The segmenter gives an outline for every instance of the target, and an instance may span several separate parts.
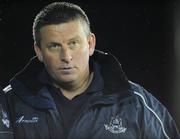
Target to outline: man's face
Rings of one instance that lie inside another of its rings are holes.
[[[48,72],[55,82],[59,84],[64,83],[76,83],[80,82],[89,75],[89,57],[93,54],[95,46],[95,36],[91,33],[88,37],[85,31],[83,23],[78,20],[74,20],[76,21],[72,21],[65,23],[54,25],[49,25],[45,26],[40,29],[41,42],[41,46],[40,48],[36,46],[34,47],[37,55],[40,61],[43,62]]]

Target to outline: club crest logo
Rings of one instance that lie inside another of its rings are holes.
[[[10,122],[7,115],[7,112],[6,112],[2,110],[2,122],[8,129],[10,126]]]
[[[128,128],[123,127],[122,119],[118,116],[114,116],[116,117],[111,117],[109,124],[104,124],[105,128],[105,130],[107,130],[114,134],[125,133],[127,129]]]

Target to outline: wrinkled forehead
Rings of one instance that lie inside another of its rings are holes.
[[[79,29],[82,28],[85,34],[86,32],[86,35],[89,35],[90,31],[90,27],[89,26],[83,19],[79,18],[77,19],[71,20],[61,23],[56,23],[44,25],[39,29],[39,33],[43,31],[41,30],[45,30],[43,29],[48,27],[47,26],[51,27],[54,26],[54,29],[57,28],[61,27],[62,32],[63,31],[67,30],[67,28],[65,28],[65,26],[70,25],[71,25],[71,26],[74,30],[75,32],[75,29]],[[71,28],[68,29],[71,30]],[[71,34],[73,32],[72,30]]]
[[[87,37],[85,31],[84,32],[84,27],[82,23],[79,21],[73,21],[65,23],[64,23],[53,25],[55,24],[51,25],[47,25],[41,28],[40,33],[41,38],[41,42],[48,41],[48,42],[51,41],[55,41],[59,40],[64,41],[69,41],[67,40],[77,37],[75,38],[79,37],[82,38]]]

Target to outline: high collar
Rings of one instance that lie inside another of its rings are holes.
[[[127,77],[123,71],[121,65],[117,59],[114,55],[102,52],[103,51],[96,50],[94,55],[91,58],[95,60],[101,66],[101,70],[102,76],[104,80],[104,82],[105,90],[109,93],[116,93],[120,91],[125,91],[130,89],[130,85]]]
[[[94,54],[90,59],[94,61],[100,66],[99,69],[104,81],[104,91],[103,95],[106,96],[110,95],[114,95],[114,94],[121,98],[125,98],[131,95],[130,90],[131,88],[127,78],[121,67],[120,63],[118,61],[113,55],[102,52],[103,51],[96,50]],[[19,72],[11,79],[10,83],[12,88],[17,95],[23,99],[25,99],[29,102],[32,101],[27,98],[35,98],[32,100],[38,100],[37,98],[35,99],[36,95],[39,99],[40,97],[45,98],[45,101],[47,105],[52,102],[46,102],[47,101],[47,97],[48,96],[43,93],[42,88],[44,91],[45,87],[44,84],[37,79],[38,75],[41,73],[44,68],[44,65],[40,62],[38,61],[37,57],[33,57],[28,63],[25,67],[24,69]],[[49,101],[52,99],[51,97]],[[32,104],[33,106],[36,104]],[[50,97],[49,94],[48,97]]]
[[[84,93],[92,93],[100,91],[104,89],[104,81],[102,75],[100,71],[101,70],[101,66],[95,61],[92,59],[91,58],[89,63],[90,65],[90,71],[92,75],[93,73],[93,78],[90,84],[87,89],[86,89]],[[54,88],[54,86],[52,82],[52,80],[45,68],[44,68],[41,73],[37,76],[37,79],[43,84],[45,85],[43,86],[50,86]]]

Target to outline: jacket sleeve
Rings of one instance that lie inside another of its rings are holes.
[[[11,124],[9,117],[9,113],[6,100],[4,92],[0,90],[0,139],[11,139],[15,138],[13,136],[13,132]]]
[[[135,90],[134,92],[138,99],[141,104],[142,108],[142,123],[141,127],[142,138],[145,139],[180,139],[180,135],[175,123],[174,119],[172,117],[169,113],[167,109],[151,94],[141,87],[142,88],[138,91],[136,92]]]

